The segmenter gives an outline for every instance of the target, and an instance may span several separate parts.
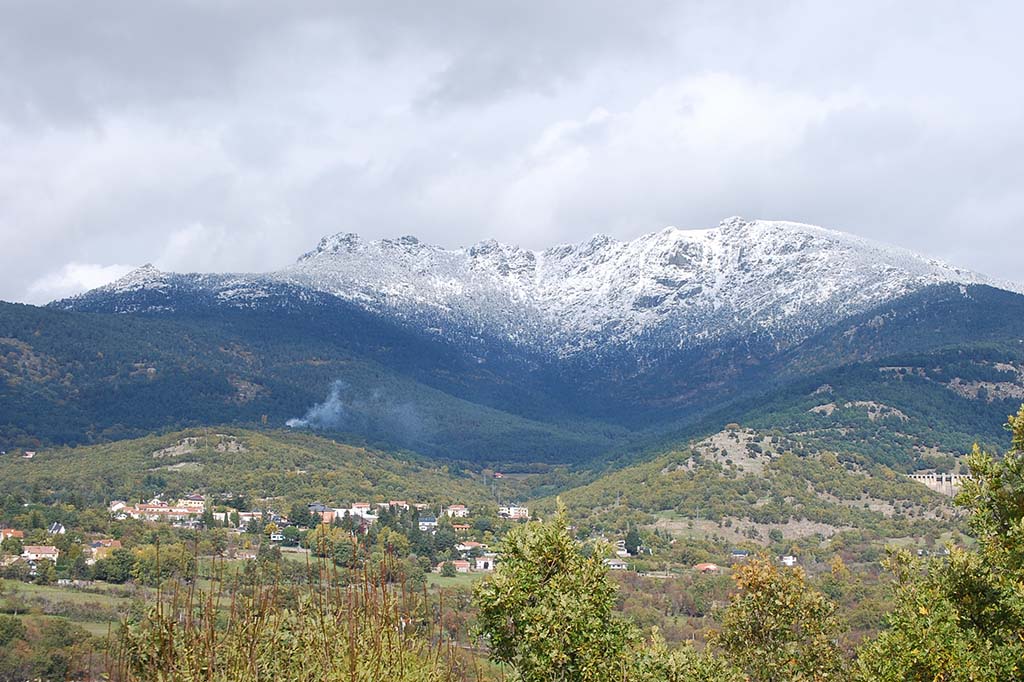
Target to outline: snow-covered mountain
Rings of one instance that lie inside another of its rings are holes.
[[[689,231],[669,228],[625,242],[603,237],[534,252],[488,240],[462,249],[444,249],[407,237],[371,241],[349,234],[329,236],[287,268],[261,274],[174,274],[146,266],[107,286],[50,305],[49,309],[0,304],[0,402],[14,418],[0,413],[0,441],[42,429],[53,442],[75,441],[79,434],[136,434],[183,424],[257,423],[276,426],[328,408],[340,432],[466,461],[585,461],[654,440],[747,417],[792,424],[793,429],[814,428],[822,403],[878,403],[893,407],[910,419],[894,442],[932,449],[943,441],[921,436],[921,424],[949,424],[951,414],[977,434],[1012,410],[1024,357],[1024,298],[1019,287],[837,232],[805,225],[733,218],[712,229]],[[892,465],[885,448],[871,454]],[[818,395],[824,385],[836,395],[827,400]]]
[[[781,350],[838,321],[937,283],[984,284],[1019,292],[1020,288],[905,251],[827,229],[795,223],[732,218],[709,230],[683,230],[671,227],[625,242],[600,235],[580,244],[556,246],[537,253],[491,240],[454,250],[424,244],[413,237],[367,241],[351,233],[328,236],[291,266],[272,273],[213,275],[164,273],[148,265],[109,285],[53,304],[67,309],[137,312],[169,311],[198,296],[209,303],[244,308],[280,305],[282,297],[315,300],[333,296],[372,312],[451,340],[485,339],[560,358],[618,350],[643,352],[644,345],[685,350],[737,338],[753,338]]]

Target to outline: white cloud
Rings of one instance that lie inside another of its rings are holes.
[[[110,283],[132,271],[135,267],[123,265],[103,265],[73,262],[66,264],[58,270],[49,273],[29,284],[27,288],[28,300],[34,303],[44,303],[57,299],[68,297]]]
[[[799,0],[774,3],[564,0],[548,3],[275,3],[253,7],[238,2],[157,4],[114,0],[55,12],[45,3],[27,3],[0,25],[0,299],[40,301],[39,273],[61,273],[66,263],[155,263],[164,269],[239,271],[280,268],[332,231],[356,231],[370,238],[407,234],[452,247],[490,237],[538,248],[604,232],[623,239],[666,226],[706,227],[729,215],[792,219],[860,233],[998,276],[1016,278],[1024,237],[1019,178],[1024,176],[1024,90],[1013,87],[1024,50],[1015,33],[1024,16],[1020,3],[864,2],[846,5]]]

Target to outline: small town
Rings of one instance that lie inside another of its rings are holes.
[[[165,528],[183,538],[206,531],[218,539],[206,544],[212,551],[209,556],[231,560],[254,560],[273,549],[293,555],[310,553],[316,558],[325,558],[342,536],[352,545],[368,547],[375,542],[383,525],[385,537],[392,538],[403,529],[409,533],[404,544],[386,540],[388,551],[420,549],[419,556],[438,560],[421,568],[443,575],[493,571],[499,559],[492,547],[500,524],[524,522],[530,518],[528,507],[516,505],[500,506],[495,515],[473,514],[465,504],[443,506],[397,500],[376,503],[356,502],[344,507],[332,507],[319,502],[293,506],[286,515],[272,508],[242,511],[212,501],[197,493],[167,501],[157,497],[133,504],[117,499],[108,504],[111,534],[104,535],[56,522],[37,528],[32,525],[41,517],[38,509],[29,514],[27,528],[0,528],[0,576],[30,580],[38,584],[82,585],[89,580],[110,580],[106,567],[119,552],[123,562],[140,543],[136,533],[142,528]],[[120,572],[116,581],[123,582],[126,575]],[[356,562],[353,556],[346,565],[354,566]]]

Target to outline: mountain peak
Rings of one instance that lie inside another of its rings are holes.
[[[146,263],[104,287],[117,291],[129,291],[152,288],[166,284],[169,274],[160,270],[151,263]]]
[[[315,249],[302,255],[299,259],[299,262],[317,257],[326,254],[335,254],[350,251],[357,247],[361,244],[361,239],[358,234],[347,232],[340,232],[333,235],[326,236],[322,238]]]

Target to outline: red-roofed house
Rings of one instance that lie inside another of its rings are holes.
[[[449,517],[456,518],[465,518],[469,516],[469,509],[464,505],[460,504],[456,504],[448,507],[445,512]]]
[[[59,549],[53,546],[44,546],[28,545],[23,548],[22,558],[28,561],[36,561],[45,559],[50,560],[55,562],[59,556]]]

